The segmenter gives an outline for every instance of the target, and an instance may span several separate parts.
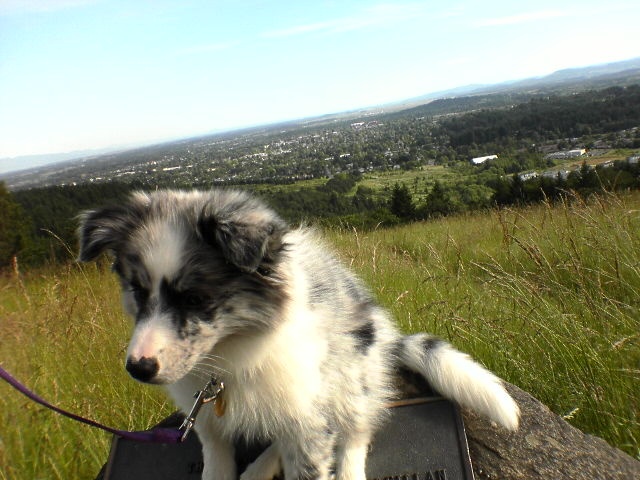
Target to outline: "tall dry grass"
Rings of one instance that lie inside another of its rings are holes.
[[[129,327],[129,321],[123,316],[119,302],[119,288],[108,269],[92,265],[84,267],[69,266],[30,272],[18,277],[12,274],[0,279],[0,364],[45,399],[63,408],[118,428],[135,429],[148,428],[172,411],[158,390],[132,382],[123,367]],[[93,479],[106,459],[110,443],[108,434],[59,416],[33,403],[0,381],[0,479]]]
[[[640,459],[640,245],[640,195],[595,197],[587,203],[575,198],[555,206],[549,204],[521,209],[512,209],[446,219],[363,234],[358,232],[333,234],[332,239],[344,256],[368,281],[380,299],[391,309],[400,325],[408,332],[427,330],[447,338],[461,349],[470,353],[504,378],[531,392],[556,412],[584,431],[600,436]]]

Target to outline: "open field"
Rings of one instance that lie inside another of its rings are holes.
[[[424,187],[431,186],[436,180],[445,183],[462,180],[464,177],[457,172],[447,167],[439,165],[435,166],[423,166],[417,169],[406,170],[400,169],[394,170],[366,172],[362,174],[362,178],[358,181],[358,185],[372,189],[376,193],[377,197],[387,199],[394,185],[403,183],[410,187],[417,185],[421,188],[415,198],[422,199],[426,196]],[[326,177],[307,180],[299,180],[290,184],[276,185],[278,189],[285,191],[291,190],[296,191],[324,186],[327,181]],[[269,184],[250,185],[252,190],[257,193],[263,193],[275,188]]]
[[[327,241],[335,245],[341,257],[364,277],[382,303],[389,307],[405,331],[429,330],[446,338],[509,381],[532,393],[577,427],[601,437],[636,457],[640,457],[640,293],[640,193],[627,196],[595,198],[588,205],[577,200],[556,206],[542,205],[530,208],[486,212],[364,233],[338,230],[327,232]],[[98,265],[51,267],[0,277],[0,364],[44,397],[62,407],[120,428],[139,429],[151,426],[173,410],[158,389],[131,381],[123,367],[129,323],[120,310],[118,284],[105,263]],[[0,479],[93,479],[107,456],[110,436],[38,408],[4,384],[0,388]]]
[[[580,157],[566,161],[563,166],[571,170],[579,169],[583,162],[585,162],[591,166],[595,166],[609,162],[622,161],[632,155],[637,154],[636,150],[630,149],[614,149],[610,150],[605,150],[604,153],[599,153],[592,156]]]
[[[407,170],[396,170],[375,172],[367,173],[359,184],[365,187],[370,188],[378,194],[378,198],[389,199],[390,192],[395,184],[405,184],[410,188],[415,201],[423,201],[434,182],[439,181],[443,183],[447,183],[456,180],[460,180],[460,175],[445,166],[424,166],[419,169]]]
[[[468,181],[472,183],[477,181],[476,176],[479,171],[478,167],[452,168],[442,165],[424,165],[418,168],[410,169],[382,170],[363,173],[358,185],[372,190],[378,200],[388,200],[390,192],[395,184],[407,184],[416,202],[424,201],[435,182],[439,182],[445,185]],[[589,155],[563,160],[556,160],[557,164],[552,167],[538,169],[538,173],[568,171],[579,170],[584,162],[593,167],[603,164],[616,161],[624,161],[629,157],[638,153],[636,149],[627,149],[622,148],[599,151],[593,156]],[[316,178],[308,180],[299,180],[290,184],[277,185],[277,189],[284,191],[296,191],[321,187],[326,184],[327,178]],[[258,193],[267,193],[275,187],[271,184],[251,184],[251,189]],[[355,188],[350,194],[355,193]]]

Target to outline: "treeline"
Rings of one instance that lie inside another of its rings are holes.
[[[525,102],[532,98],[533,94],[527,93],[493,93],[491,94],[482,94],[436,99],[425,104],[398,112],[388,114],[388,118],[404,118],[427,117],[433,117],[455,113],[463,113],[475,110],[501,108]]]
[[[417,185],[396,184],[378,192],[361,184],[360,174],[338,174],[317,187],[276,186],[268,187],[245,186],[237,187],[254,190],[291,223],[314,222],[325,226],[370,229],[500,206],[529,204],[576,194],[585,197],[603,192],[640,189],[640,164],[617,160],[613,165],[592,167],[584,163],[581,168],[567,174],[545,175],[524,179],[521,174],[503,175],[484,173],[470,179],[449,183],[433,182],[426,192],[416,191]],[[18,255],[22,264],[34,265],[49,262],[67,261],[75,256],[77,216],[83,210],[107,204],[121,202],[138,185],[115,183],[51,187],[9,193],[0,182],[0,269],[9,266],[14,255]]]
[[[606,192],[617,192],[633,190],[640,190],[640,164],[626,161],[616,161],[612,165],[591,167],[585,161],[579,169],[569,172],[560,172],[555,175],[541,175],[526,179],[520,174],[485,177],[478,183],[460,183],[442,184],[437,181],[423,202],[415,202],[409,188],[405,185],[395,185],[389,206],[392,214],[405,221],[425,220],[475,210],[505,206],[534,204],[544,201],[554,201],[578,196],[583,199]]]
[[[0,181],[0,269],[9,266],[14,256],[18,254],[21,264],[36,265],[48,262],[55,263],[71,259],[76,248],[75,232],[77,228],[77,217],[82,210],[93,208],[109,203],[120,203],[132,189],[139,186],[115,182],[106,184],[88,184],[73,186],[57,186],[13,192],[8,191]]]
[[[491,187],[494,191],[492,199],[494,204],[501,205],[526,204],[540,202],[544,200],[553,200],[564,197],[573,192],[584,198],[605,192],[616,192],[640,189],[640,164],[626,161],[617,161],[613,165],[592,167],[584,162],[579,170],[574,170],[565,175],[560,173],[555,176],[539,176],[525,180],[516,174],[509,178],[499,178]]]
[[[446,183],[436,181],[424,192],[416,191],[416,186],[398,183],[380,193],[359,184],[359,176],[342,174],[340,181],[330,180],[323,187],[293,190],[276,188],[262,193],[264,198],[291,222],[312,220],[326,226],[355,227],[361,229],[385,227],[407,222],[427,220],[457,214],[505,206],[533,204],[543,201],[552,201],[577,196],[583,199],[606,192],[619,192],[640,189],[640,165],[623,160],[604,166],[590,167],[585,161],[579,169],[570,172],[562,171],[555,175],[545,174],[527,178],[518,173],[508,174],[485,173],[463,180]]]
[[[512,145],[519,140],[536,143],[542,140],[582,137],[628,129],[640,125],[640,85],[634,85],[626,87],[612,87],[604,90],[583,92],[574,95],[535,97],[526,102],[501,109],[486,109],[461,115],[440,119],[434,135],[446,138],[451,146],[456,149],[465,146],[491,144],[504,147]],[[640,148],[640,138],[638,138],[633,148]]]

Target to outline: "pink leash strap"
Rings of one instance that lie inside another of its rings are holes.
[[[161,428],[156,428],[144,431],[128,431],[115,429],[66,411],[49,403],[27,388],[0,366],[0,377],[21,393],[35,402],[64,416],[85,424],[95,427],[119,436],[123,438],[138,442],[151,443],[161,443],[174,444],[182,442],[186,436],[186,433],[179,429]]]

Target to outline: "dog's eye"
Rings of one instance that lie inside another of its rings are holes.
[[[149,294],[148,290],[143,287],[137,282],[130,282],[130,289],[133,294],[134,298],[138,305],[145,303],[148,298]]]
[[[187,292],[183,294],[183,304],[187,307],[193,307],[191,308],[199,307],[205,302],[205,298],[197,293]]]

